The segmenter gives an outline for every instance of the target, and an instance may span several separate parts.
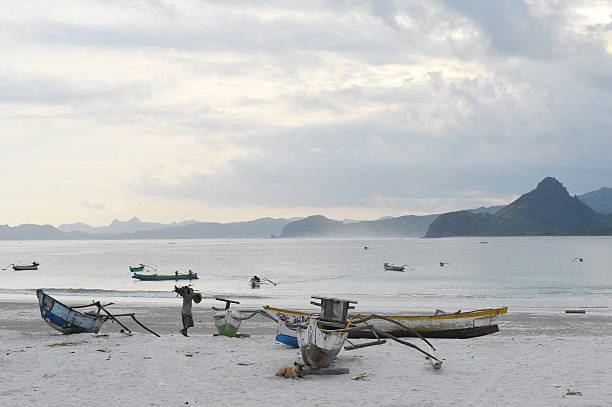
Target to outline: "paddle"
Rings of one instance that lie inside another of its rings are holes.
[[[263,280],[265,280],[271,283],[275,286],[277,286],[277,284],[270,280],[266,278],[263,278]]]

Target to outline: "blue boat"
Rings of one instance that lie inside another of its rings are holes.
[[[67,306],[48,295],[44,293],[42,289],[35,291],[38,298],[42,317],[51,327],[64,334],[81,333],[98,333],[103,323],[107,318],[107,316],[96,314],[87,314],[79,312],[71,307]]]

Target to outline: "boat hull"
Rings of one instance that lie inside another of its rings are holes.
[[[129,267],[131,272],[140,272],[144,271],[144,266],[140,266],[134,267],[131,266]]]
[[[13,265],[12,267],[14,271],[19,271],[34,270],[38,270],[38,265]]]
[[[134,273],[131,278],[137,279],[143,281],[152,281],[175,280],[190,280],[199,278],[196,272],[190,275],[154,275],[156,274],[150,275],[140,274]]]
[[[348,335],[348,332],[324,332],[320,327],[320,322],[318,318],[311,318],[305,328],[298,326],[296,330],[297,338],[302,358],[305,364],[314,369],[325,368],[330,366],[340,351]]]
[[[426,338],[464,339],[488,335],[499,331],[497,319],[507,312],[507,307],[500,308],[480,310],[452,314],[417,316],[385,315],[387,317],[413,329]],[[311,314],[303,312],[265,306],[264,310],[279,321],[287,321],[291,323],[303,323]],[[414,332],[406,330],[397,325],[382,319],[373,319],[370,324],[397,337],[415,337]],[[375,338],[374,333],[367,331],[357,331],[349,333],[349,338]],[[284,324],[279,323],[276,335],[295,336],[295,332]]]
[[[223,336],[235,337],[240,326],[242,321],[240,315],[228,309],[229,310],[220,311],[215,314],[213,318],[214,322],[219,334]]]
[[[275,340],[286,345],[297,348],[299,346],[295,330],[288,327],[287,324],[303,324],[307,322],[311,314],[297,311],[292,311],[276,308],[266,306],[263,310],[278,322],[277,333]]]
[[[84,333],[98,333],[102,324],[106,318],[103,316],[93,316],[81,313],[65,305],[46,294],[41,290],[37,290],[36,294],[38,298],[42,318],[50,326],[63,334]]]

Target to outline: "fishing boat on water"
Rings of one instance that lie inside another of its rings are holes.
[[[406,265],[395,265],[387,263],[384,263],[383,266],[385,270],[391,271],[395,271],[404,272],[406,267]]]
[[[44,321],[54,329],[64,334],[83,333],[98,333],[103,323],[110,319],[117,323],[123,328],[123,332],[131,333],[131,330],[116,318],[128,316],[132,318],[136,323],[149,332],[157,336],[160,336],[143,325],[135,318],[134,313],[120,314],[113,314],[105,308],[113,304],[111,303],[103,305],[98,301],[86,305],[74,306],[68,306],[45,293],[42,289],[37,289],[36,293],[39,303],[41,315]],[[95,307],[97,311],[87,312],[83,312],[76,310],[89,307]]]
[[[198,274],[193,272],[190,269],[189,272],[181,274],[177,271],[173,274],[164,275],[155,273],[151,274],[145,274],[133,273],[132,278],[137,279],[143,281],[151,281],[174,280],[186,280],[199,279]]]
[[[447,313],[438,309],[434,315],[397,315],[385,314],[371,320],[372,325],[397,337],[415,337],[414,331],[426,338],[436,338],[465,339],[492,334],[499,331],[498,318],[507,313],[507,307],[462,312],[458,311],[453,313]],[[276,340],[290,346],[297,347],[298,343],[296,331],[292,326],[304,323],[313,314],[306,312],[265,306],[264,311],[278,321]],[[372,338],[375,336],[368,332],[350,332],[348,338]],[[399,326],[389,321],[389,319],[408,326],[410,330],[403,329]]]
[[[142,264],[137,265],[139,266],[129,266],[130,272],[141,272],[145,270],[146,265]]]
[[[24,265],[19,265],[11,264],[13,270],[17,271],[34,270],[38,270],[38,266],[40,265],[38,262],[34,261],[33,263]]]

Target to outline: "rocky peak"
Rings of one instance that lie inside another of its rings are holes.
[[[546,177],[538,184],[534,192],[551,196],[560,196],[564,197],[569,196],[567,189],[557,180],[553,177]]]

